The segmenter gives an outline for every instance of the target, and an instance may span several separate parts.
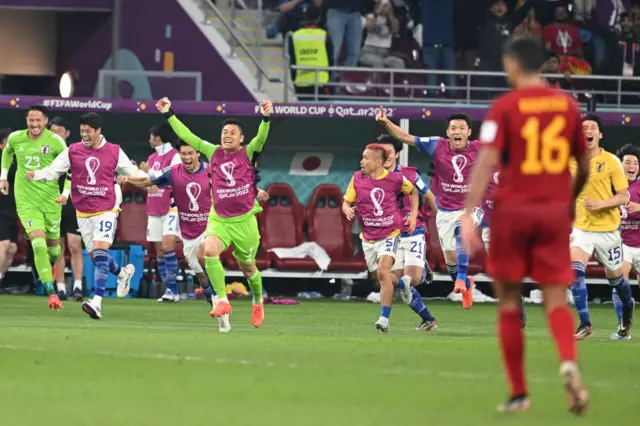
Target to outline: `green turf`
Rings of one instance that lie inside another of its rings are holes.
[[[0,424],[8,426],[53,425],[111,426],[268,425],[410,426],[415,425],[477,426],[493,424],[562,425],[578,421],[567,413],[557,374],[557,361],[540,306],[529,308],[527,361],[533,409],[528,414],[500,416],[493,409],[507,394],[495,337],[495,306],[477,304],[468,312],[455,303],[431,303],[431,310],[440,322],[437,333],[415,333],[410,330],[418,322],[408,307],[397,303],[392,314],[390,334],[378,334],[373,327],[380,307],[369,303],[306,301],[297,306],[267,306],[265,324],[258,331],[251,326],[249,302],[235,302],[231,334],[220,334],[203,301],[184,301],[175,305],[160,305],[150,300],[104,300],[102,321],[90,321],[77,303],[67,302],[60,313],[47,310],[45,298],[4,296],[0,300]],[[640,405],[636,399],[640,390],[640,345],[637,341],[608,341],[615,319],[611,306],[591,309],[597,335],[580,345],[581,362],[592,398],[591,410],[579,425],[601,425],[629,415],[638,419]]]

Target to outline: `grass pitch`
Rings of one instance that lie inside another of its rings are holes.
[[[304,301],[298,306],[266,306],[266,319],[260,330],[251,327],[249,301],[235,302],[231,334],[220,334],[203,301],[184,301],[174,305],[160,305],[150,300],[104,300],[102,321],[92,321],[70,300],[60,312],[48,311],[45,298],[29,296],[1,296],[0,303],[0,419],[2,426],[80,425],[85,426],[177,426],[223,424],[228,426],[287,425],[387,426],[420,424],[449,426],[509,424],[518,425],[601,425],[626,415],[635,421],[640,417],[640,341],[609,341],[615,320],[612,306],[591,308],[596,335],[580,345],[580,356],[592,403],[587,417],[577,419],[568,414],[558,376],[556,353],[548,334],[541,307],[529,307],[527,358],[532,406],[531,412],[519,415],[497,415],[494,407],[508,395],[495,336],[495,306],[477,304],[468,312],[458,304],[442,302],[428,304],[439,323],[438,332],[418,333],[410,331],[419,321],[406,305],[396,304],[392,313],[390,334],[377,334],[373,325],[379,314],[379,305],[352,302]]]

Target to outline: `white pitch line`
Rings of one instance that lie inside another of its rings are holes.
[[[82,351],[83,354],[123,358],[151,359],[155,360],[182,361],[201,363],[211,363],[275,368],[298,369],[314,369],[316,366],[308,366],[291,363],[258,362],[242,359],[208,358],[198,356],[158,353],[129,353],[106,351]],[[493,381],[498,379],[502,380],[502,376],[478,373],[458,371],[414,369],[393,368],[380,370],[381,374],[414,376],[416,375],[438,377],[449,379],[470,380],[484,380]],[[624,384],[607,381],[597,381],[587,383],[588,387],[606,389],[613,388],[640,389],[640,384]],[[5,344],[0,344],[0,349],[44,353],[52,353],[51,349],[32,347],[23,347]],[[560,378],[529,377],[528,381],[532,383],[556,385],[561,383]],[[353,372],[353,368],[347,367],[332,368],[336,371]]]

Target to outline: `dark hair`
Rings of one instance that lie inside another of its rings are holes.
[[[40,104],[34,104],[30,106],[27,111],[27,115],[30,111],[39,111],[46,117],[50,116],[49,115],[49,111],[48,108]]]
[[[389,154],[387,150],[385,149],[384,145],[376,143],[371,143],[373,144],[367,144],[366,149],[374,151],[380,153],[383,160],[385,163],[389,158]]]
[[[316,23],[320,19],[321,13],[319,9],[313,4],[308,4],[303,7],[303,21],[308,25],[312,25]]]
[[[616,153],[616,156],[622,161],[624,156],[631,155],[631,156],[635,156],[638,161],[640,161],[640,148],[637,147],[632,144],[626,144],[618,149]]]
[[[80,125],[86,125],[96,130],[102,128],[102,119],[98,114],[93,112],[89,112],[80,116]]]
[[[458,120],[464,120],[467,124],[470,129],[472,126],[472,121],[470,117],[466,114],[462,113],[455,113],[453,114],[452,114],[446,118],[446,128],[448,128],[451,122],[451,121]]]
[[[150,134],[156,137],[160,137],[162,142],[169,142],[175,139],[175,134],[171,127],[168,123],[162,123],[157,125],[150,128],[149,131]]]
[[[586,121],[594,121],[598,126],[598,128],[601,132],[603,125],[601,118],[597,115],[592,113],[588,113],[584,115],[583,114],[582,120],[583,124]]]
[[[195,148],[194,148],[190,145],[184,141],[178,138],[176,141],[176,143],[179,151],[182,147],[190,147],[194,149],[195,151]]]
[[[12,129],[8,127],[3,127],[5,128],[0,128],[0,142],[4,140],[6,138],[12,133]]]
[[[62,127],[66,130],[70,130],[70,129],[66,120],[59,116],[57,116],[53,118],[49,120],[49,121],[47,126],[50,130],[53,125],[56,125]]]
[[[522,38],[512,39],[505,44],[503,51],[503,55],[511,58],[518,62],[523,71],[528,74],[539,73],[542,66],[546,60],[547,56],[546,50],[538,40],[527,37]]]
[[[223,121],[222,126],[223,128],[228,125],[234,125],[239,127],[241,135],[242,134],[244,134],[244,129],[242,124],[241,121],[235,118],[228,118]]]
[[[389,135],[385,134],[382,134],[377,137],[374,143],[379,144],[388,145],[392,145],[394,149],[394,152],[397,153],[401,152],[403,148],[403,143],[398,141]]]

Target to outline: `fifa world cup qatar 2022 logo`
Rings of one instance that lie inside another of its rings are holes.
[[[95,185],[97,182],[96,177],[96,173],[100,166],[100,161],[97,157],[89,156],[85,161],[85,166],[88,174],[87,179],[87,184],[91,185]]]
[[[451,162],[454,169],[453,181],[457,183],[462,183],[464,180],[463,170],[466,168],[468,160],[464,155],[460,154],[453,156]]]
[[[234,163],[231,161],[220,164],[220,169],[223,174],[224,174],[225,178],[226,181],[229,186],[235,186],[236,182],[233,176],[233,174],[235,167]]]
[[[189,210],[194,212],[199,210],[198,198],[201,193],[202,189],[199,183],[195,182],[191,182],[186,185],[185,191],[190,201],[189,206]]]
[[[382,206],[382,203],[385,197],[385,193],[383,189],[379,188],[373,188],[370,193],[370,197],[374,207],[373,215],[377,217],[382,216],[384,213]]]

